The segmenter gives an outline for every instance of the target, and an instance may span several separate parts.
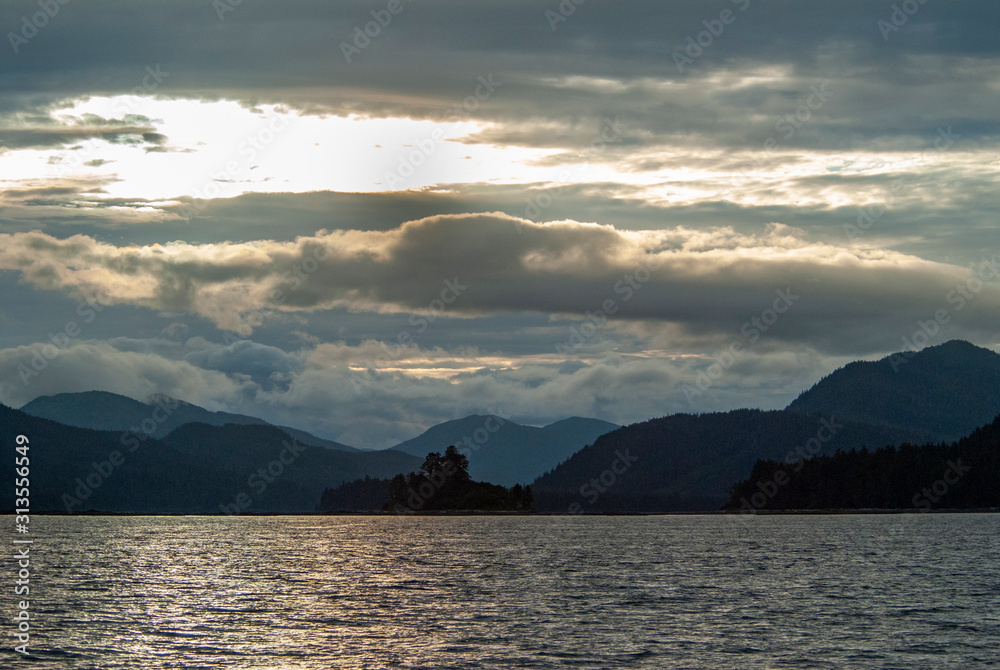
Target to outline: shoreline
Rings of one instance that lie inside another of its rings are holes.
[[[58,511],[46,511],[32,512],[32,516],[97,517],[286,517],[290,516],[303,517],[359,516],[382,517],[558,517],[649,516],[805,516],[828,515],[969,514],[1000,514],[1000,508],[944,509],[925,510],[910,508],[899,509],[759,510],[749,513],[730,511],[620,512],[583,512],[576,514],[564,512],[514,512],[466,510],[460,511],[434,511],[403,513],[372,511],[298,512],[246,512],[235,514],[216,512],[106,512],[97,510],[70,513]],[[1,511],[0,516],[16,516],[14,511]]]

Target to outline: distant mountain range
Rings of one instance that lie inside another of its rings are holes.
[[[623,427],[593,419],[571,418],[538,429],[493,416],[472,416],[438,425],[388,451],[363,451],[249,416],[211,411],[164,396],[152,397],[146,402],[98,391],[38,398],[17,411],[0,405],[0,440],[11,446],[19,433],[30,436],[32,510],[140,512],[301,512],[315,510],[324,489],[367,477],[386,480],[418,469],[429,451],[443,452],[452,443],[469,458],[472,478],[506,486],[531,483],[536,510],[562,512],[713,510],[726,502],[734,484],[748,479],[757,460],[784,462],[863,447],[955,441],[1000,416],[1000,355],[965,342],[954,341],[919,351],[896,354],[879,361],[852,363],[830,374],[781,411],[743,410],[697,415],[677,414]],[[11,490],[0,494],[3,509],[13,509]],[[14,477],[12,460],[0,467]]]
[[[159,439],[122,431],[99,431],[65,425],[0,405],[0,439],[12,449],[19,433],[29,438],[30,498],[32,511],[87,511],[151,513],[302,512],[314,510],[326,486],[370,475],[385,478],[418,468],[422,460],[397,451],[366,452],[337,450],[298,443],[284,431],[270,425],[230,424],[222,427],[190,422]],[[0,493],[0,508],[14,509],[13,485]],[[0,468],[13,483],[15,475],[13,455]]]
[[[620,427],[615,424],[595,419],[574,417],[541,427],[526,426],[492,415],[474,415],[434,426],[419,436],[398,445],[392,448],[421,458],[433,451],[443,452],[448,445],[454,445],[470,460],[469,473],[474,480],[509,486],[516,484],[528,484],[541,474],[552,468],[602,435]]]
[[[625,427],[603,436],[533,483],[536,509],[554,511],[668,511],[715,509],[728,499],[731,485],[748,477],[757,459],[780,460],[864,447],[875,448],[907,442],[917,444],[957,439],[992,421],[1000,412],[1000,355],[962,341],[953,341],[916,352],[899,353],[876,362],[855,362],[830,374],[781,411],[744,410],[698,415],[678,414]],[[838,425],[834,432],[823,423]]]
[[[268,422],[256,417],[210,410],[160,394],[152,396],[144,403],[122,395],[101,391],[78,392],[39,397],[21,407],[21,411],[33,416],[59,422],[66,425],[97,430],[142,432],[153,437],[163,437],[180,426],[190,423],[201,423],[214,426],[233,424],[270,426]],[[301,430],[283,426],[276,427],[305,444],[345,451],[360,451],[354,447],[321,438]]]
[[[572,418],[541,428],[524,426],[496,417],[474,416],[436,426],[391,450],[364,451],[290,427],[274,426],[257,417],[210,410],[163,395],[152,396],[144,402],[110,392],[92,391],[39,397],[16,410],[0,406],[0,428],[11,441],[19,430],[45,445],[45,451],[32,453],[32,481],[44,482],[34,500],[37,509],[82,511],[88,509],[118,512],[218,512],[228,510],[247,512],[307,512],[315,509],[325,488],[365,477],[385,478],[416,471],[430,451],[443,452],[451,443],[468,451],[475,478],[491,482],[526,483],[617,425],[592,419]],[[77,488],[86,493],[88,476],[103,483],[84,499],[72,493]],[[120,452],[122,465],[110,464],[115,476],[102,477],[112,452]],[[278,458],[282,473],[267,483],[268,468]],[[292,462],[285,443],[307,446]],[[65,494],[80,503],[67,505],[61,497]]]

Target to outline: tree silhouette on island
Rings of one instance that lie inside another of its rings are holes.
[[[443,455],[437,452],[428,453],[419,471],[405,476],[401,474],[394,477],[389,483],[389,499],[382,509],[389,511],[443,511],[530,511],[532,507],[532,495],[530,487],[522,487],[518,484],[510,488],[484,482],[474,482],[468,474],[469,461],[467,457],[459,453],[453,444],[448,447]]]
[[[474,482],[468,473],[469,461],[453,444],[442,454],[438,452],[428,453],[420,469],[407,475],[399,474],[390,480],[368,478],[345,483],[338,487],[324,491],[319,511],[360,511],[378,509],[389,512],[410,513],[425,511],[487,511],[532,512],[533,498],[531,487],[518,484],[510,488],[485,482]],[[380,506],[378,500],[384,501]]]

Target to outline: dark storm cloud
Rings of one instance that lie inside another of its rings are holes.
[[[382,6],[368,2],[244,2],[220,19],[210,1],[194,0],[139,5],[109,0],[67,5],[18,54],[8,51],[0,88],[7,105],[28,110],[66,96],[127,92],[142,84],[147,66],[159,65],[169,73],[155,93],[290,103],[313,111],[357,111],[437,117],[473,92],[479,76],[494,72],[504,86],[476,115],[523,124],[509,139],[536,145],[576,147],[589,141],[587,121],[618,114],[661,139],[753,144],[766,139],[771,117],[792,112],[807,99],[810,86],[828,80],[835,97],[826,118],[799,138],[809,146],[834,137],[843,145],[905,134],[929,124],[965,121],[969,134],[996,136],[996,120],[986,103],[993,97],[987,75],[995,72],[999,47],[992,30],[1000,10],[990,2],[928,3],[885,41],[876,23],[892,15],[891,3],[855,0],[835,3],[805,3],[778,0],[731,3],[677,2],[585,3],[553,31],[544,13],[559,4],[520,0],[501,3],[430,2],[409,4],[348,64],[340,46]],[[672,56],[728,7],[738,18],[682,73]],[[14,31],[35,4],[9,2],[0,13],[0,25]],[[741,78],[769,72],[781,75],[760,80]]]
[[[242,3],[220,19],[211,1],[186,0],[142,5],[109,1],[66,5],[19,53],[7,52],[0,80],[0,101],[23,111],[0,118],[11,146],[59,144],[79,133],[142,131],[160,147],[164,139],[145,126],[85,129],[55,125],[46,113],[65,97],[130,92],[155,82],[154,95],[237,98],[249,104],[277,101],[314,112],[395,114],[440,119],[475,90],[479,77],[492,73],[503,87],[465,118],[497,122],[473,136],[476,140],[565,150],[544,160],[551,165],[586,159],[638,174],[672,169],[722,172],[703,180],[719,203],[655,204],[624,184],[570,184],[553,187],[560,196],[537,220],[594,220],[624,228],[723,225],[758,227],[773,220],[799,226],[823,240],[839,235],[841,214],[828,205],[800,205],[800,192],[788,192],[787,204],[726,205],[740,183],[724,173],[758,166],[818,195],[842,176],[795,174],[811,156],[848,152],[877,155],[890,162],[933,149],[942,128],[962,136],[955,150],[994,158],[1000,151],[995,82],[1000,74],[999,46],[990,28],[1000,9],[989,2],[928,2],[885,40],[877,21],[891,19],[892,3],[865,1],[808,4],[787,1],[705,2],[584,3],[553,31],[545,14],[559,3],[535,2],[474,3],[450,2],[410,3],[348,64],[339,46],[381,6],[368,2]],[[185,238],[197,242],[291,238],[323,228],[393,227],[405,220],[440,214],[492,211],[527,217],[525,199],[537,185],[520,186],[462,185],[449,194],[338,195],[331,198],[348,213],[326,208],[325,195],[249,196],[207,205],[197,225],[166,221],[134,232],[136,244]],[[962,219],[989,210],[992,169],[976,174],[967,169],[953,172],[931,208],[925,201],[897,202],[869,238],[883,245],[906,244],[906,250],[933,253],[942,245],[922,246],[913,239],[957,216]],[[71,204],[62,213],[47,209],[11,214],[8,219],[74,223],[88,234],[99,234],[91,213],[97,211],[112,226],[132,223],[121,208],[83,211]],[[682,73],[672,56],[728,7],[738,18]],[[978,220],[943,233],[952,246],[994,247],[993,231]],[[0,25],[14,31],[35,3],[22,2],[0,9]],[[620,119],[621,135],[597,152],[592,146],[608,119]],[[858,193],[875,191],[886,180],[880,175],[857,176]],[[802,123],[793,116],[816,98],[817,88],[830,94]],[[169,74],[151,81],[148,68]]]
[[[361,311],[408,313],[426,321],[445,311],[452,316],[526,312],[599,316],[677,324],[689,332],[708,338],[728,331],[790,294],[801,296],[778,332],[782,340],[839,350],[862,332],[912,324],[952,305],[956,288],[972,280],[974,270],[983,278],[974,299],[964,301],[963,321],[969,328],[988,329],[1000,304],[995,255],[986,254],[970,267],[937,263],[885,250],[811,242],[799,230],[776,224],[757,234],[741,234],[730,228],[628,232],[601,225],[561,222],[541,225],[500,214],[437,216],[410,222],[390,231],[331,231],[285,243],[262,241],[208,245],[172,244],[121,248],[78,235],[62,241],[38,232],[2,236],[1,264],[38,288],[98,292],[110,303],[197,314],[228,330],[249,330],[267,320],[269,314],[291,316],[340,307]]]

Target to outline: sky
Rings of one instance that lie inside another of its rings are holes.
[[[445,420],[490,413],[535,426],[580,415],[625,424],[674,413],[781,407],[842,364],[961,338],[1000,351],[997,175],[1000,168],[1000,41],[996,37],[1000,8],[994,0],[792,1],[406,0],[343,1],[185,0],[9,0],[0,9],[0,401],[16,408],[38,396],[97,389],[142,399],[161,392],[211,409],[247,413],[363,448],[387,448]]]

